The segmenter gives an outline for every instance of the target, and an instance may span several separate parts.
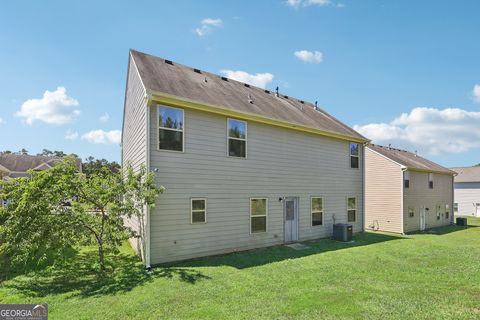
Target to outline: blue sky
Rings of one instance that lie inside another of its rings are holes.
[[[317,103],[329,112],[376,142],[418,151],[423,155],[446,166],[465,166],[480,163],[480,86],[475,90],[475,85],[480,85],[479,1],[355,1],[351,0],[187,1],[12,1],[3,3],[0,12],[0,137],[0,150],[17,150],[24,148],[35,154],[45,148],[115,160],[121,159],[117,131],[121,129],[128,49],[132,48],[212,72],[225,74],[272,88],[278,86],[286,94]]]

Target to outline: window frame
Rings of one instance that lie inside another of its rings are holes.
[[[234,118],[231,118],[227,117],[226,126],[226,151],[227,157],[237,159],[247,159],[248,153],[248,123],[247,121]],[[231,120],[245,123],[245,139],[238,138],[232,137],[229,136],[229,121]],[[231,156],[229,150],[229,141],[230,139],[242,141],[245,141],[245,157],[243,157]]]
[[[346,206],[347,218],[347,222],[351,222],[355,223],[357,222],[356,219],[357,215],[356,214],[358,209],[357,204],[357,196],[347,196],[346,201]],[[349,209],[348,204],[349,206],[349,199],[351,199],[351,198],[355,199],[355,209]],[[354,214],[355,219],[352,221],[349,220],[349,211],[350,211],[353,210],[355,211],[355,216]]]
[[[263,234],[268,233],[268,197],[250,197],[249,200],[249,229],[250,235]],[[265,215],[256,215],[252,216],[252,200],[266,200],[265,205]],[[257,232],[252,232],[252,217],[265,217],[265,231]]]
[[[311,196],[310,199],[310,204],[311,222],[311,226],[314,227],[320,227],[324,225],[324,218],[325,206],[324,197],[322,196]],[[322,203],[322,210],[320,211],[313,211],[313,199],[321,199]],[[320,213],[321,211],[322,217],[321,224],[314,225],[313,222],[313,214],[316,213]]]
[[[458,203],[453,203],[453,210],[454,214],[456,211],[458,214]]]
[[[415,211],[413,207],[408,207],[408,214],[409,218],[414,218],[415,216]]]
[[[348,147],[349,151],[349,156],[348,161],[349,159],[349,165],[350,169],[360,170],[360,144],[357,142],[349,142]],[[358,155],[352,155],[351,149],[351,145],[354,144],[356,144],[358,148]],[[358,158],[358,167],[352,167],[352,157],[354,157]]]
[[[404,183],[404,187],[405,189],[409,189],[410,185],[410,172],[408,171],[404,171],[403,179]]]
[[[433,173],[428,173],[428,188],[430,189],[434,189],[434,177]]]
[[[441,205],[437,205],[436,208],[436,218],[437,220],[441,220]]]
[[[206,224],[207,222],[207,198],[193,197],[191,198],[190,199],[190,223],[193,224]],[[196,212],[200,212],[204,211],[205,213],[205,218],[203,222],[194,222],[193,219],[193,215],[194,211]],[[195,211],[193,208],[193,201],[196,200],[203,200],[205,203],[205,208],[202,210],[196,209]]]
[[[450,206],[449,204],[445,204],[445,219],[451,220],[450,219]]]
[[[156,104],[157,108],[156,113],[157,133],[156,131],[157,139],[157,143],[156,147],[157,151],[166,152],[184,153],[185,151],[185,133],[186,129],[185,120],[185,109],[162,104]],[[180,110],[182,111],[182,123],[183,129],[181,130],[174,129],[170,128],[160,127],[159,118],[160,112],[160,108],[163,107]],[[182,149],[181,151],[175,150],[161,149],[160,146],[160,136],[159,131],[160,129],[174,131],[178,132],[182,132]]]

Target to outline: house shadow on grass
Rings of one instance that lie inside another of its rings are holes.
[[[354,236],[353,242],[340,242],[328,239],[323,239],[303,242],[301,243],[307,247],[299,251],[283,245],[261,249],[240,252],[208,257],[170,264],[161,264],[155,268],[170,267],[194,267],[217,266],[230,266],[239,269],[254,267],[290,259],[294,259],[327,252],[369,245],[394,240],[409,240],[399,235],[364,232]]]
[[[466,230],[464,229],[477,228],[479,227],[475,225],[462,226],[452,225],[448,225],[450,226],[439,227],[423,230],[425,231],[417,231],[408,233],[408,235],[444,235],[456,232]]]
[[[110,257],[110,262],[106,273],[99,273],[95,264],[97,256],[94,251],[79,253],[64,263],[43,269],[30,272],[23,276],[17,276],[3,283],[4,287],[13,289],[27,296],[34,297],[42,297],[53,294],[67,294],[71,297],[87,297],[109,295],[113,295],[130,291],[136,287],[153,281],[158,278],[176,279],[187,283],[194,284],[201,279],[210,279],[197,270],[189,268],[177,268],[173,267],[159,268],[147,273],[138,257],[132,254],[121,254]]]

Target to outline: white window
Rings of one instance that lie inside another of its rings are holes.
[[[354,197],[348,197],[347,200],[347,213],[348,219],[347,217],[348,222],[355,222],[356,220],[356,198]]]
[[[409,188],[410,176],[410,175],[409,171],[404,171],[404,188]]]
[[[412,208],[408,208],[409,217],[414,217],[414,209]]]
[[[437,205],[436,216],[437,216],[437,220],[440,220],[441,216],[441,206],[439,205]]]
[[[449,204],[446,204],[445,207],[445,219],[449,219],[450,217],[450,213]]]
[[[434,187],[433,177],[433,173],[429,173],[428,176],[428,185],[430,189],[433,189]]]
[[[458,203],[454,203],[453,207],[454,211],[454,212],[458,213]]]
[[[191,222],[192,224],[197,223],[206,223],[207,207],[207,199],[205,198],[191,198]]]
[[[247,150],[247,123],[244,121],[232,119],[227,119],[227,140],[228,156],[233,157],[246,158]]]
[[[355,169],[359,168],[359,144],[357,143],[350,143],[350,164],[351,168],[355,168]]]
[[[323,198],[321,197],[311,197],[311,206],[312,226],[313,226],[323,225],[323,211],[324,213],[323,204]]]
[[[176,108],[164,106],[158,106],[158,149],[163,150],[176,151],[183,152],[184,138],[184,113],[183,109]]]
[[[251,233],[260,233],[267,232],[267,220],[268,202],[268,198],[250,198],[250,219]]]

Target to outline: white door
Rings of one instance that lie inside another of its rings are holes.
[[[426,211],[424,206],[420,211],[420,229],[421,231],[425,230],[426,224]]]
[[[286,243],[296,241],[298,240],[298,197],[286,197],[284,201],[284,240]]]

